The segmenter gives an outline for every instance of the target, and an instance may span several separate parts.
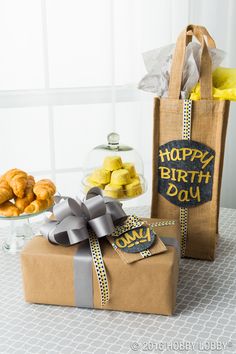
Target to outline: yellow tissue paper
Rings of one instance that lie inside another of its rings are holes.
[[[236,69],[234,68],[230,68],[218,67],[213,73],[213,98],[215,99],[236,101]],[[200,87],[199,82],[193,89],[190,95],[190,99],[193,100],[199,100],[200,98]]]

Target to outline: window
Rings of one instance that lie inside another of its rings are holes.
[[[149,192],[134,203],[146,204],[150,201],[151,181],[152,138],[152,95],[141,92],[136,89],[137,83],[145,73],[141,54],[146,50],[162,46],[174,41],[180,30],[189,22],[201,22],[193,1],[183,0],[177,2],[173,0],[36,0],[1,0],[0,5],[0,91],[1,152],[0,165],[0,173],[15,166],[26,170],[39,177],[49,177],[55,179],[60,193],[74,196],[78,193],[83,162],[87,152],[93,147],[106,141],[106,135],[115,129],[121,136],[121,141],[133,146],[141,153],[149,186]],[[210,2],[215,9],[221,5],[218,1]]]

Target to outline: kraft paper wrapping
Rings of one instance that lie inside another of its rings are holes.
[[[106,239],[101,239],[100,243],[109,283],[110,293],[110,302],[101,308],[99,288],[94,267],[93,270],[93,296],[94,308],[101,309],[150,313],[169,315],[173,314],[175,306],[178,275],[179,254],[175,247],[167,246],[167,251],[130,264],[125,264]],[[21,256],[25,301],[32,303],[51,304],[69,306],[75,306],[76,301],[75,297],[74,278],[74,256],[82,244],[69,247],[56,246],[49,243],[45,238],[38,236],[31,240],[22,251]],[[180,234],[178,222],[173,225],[154,227],[159,237],[172,237],[180,241]],[[150,223],[160,221],[156,219],[143,219]]]

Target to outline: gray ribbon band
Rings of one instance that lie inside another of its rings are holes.
[[[78,307],[93,308],[93,289],[92,266],[92,259],[90,247],[88,242],[84,242],[79,246],[77,251],[74,257],[74,278],[75,300],[75,305]]]

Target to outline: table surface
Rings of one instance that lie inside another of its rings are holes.
[[[28,353],[32,354],[45,353],[96,353],[103,354],[107,353],[162,352],[175,353],[179,352],[190,353],[236,353],[236,210],[228,209],[221,209],[220,222],[220,240],[216,260],[212,262],[187,259],[182,259],[180,263],[180,276],[177,297],[177,304],[175,316],[166,316],[72,308],[68,307],[28,304],[23,301],[22,283],[19,256],[0,253],[0,353]],[[149,208],[145,207],[132,208],[137,215],[144,216],[149,216]],[[1,230],[0,237],[4,238],[4,230]]]

